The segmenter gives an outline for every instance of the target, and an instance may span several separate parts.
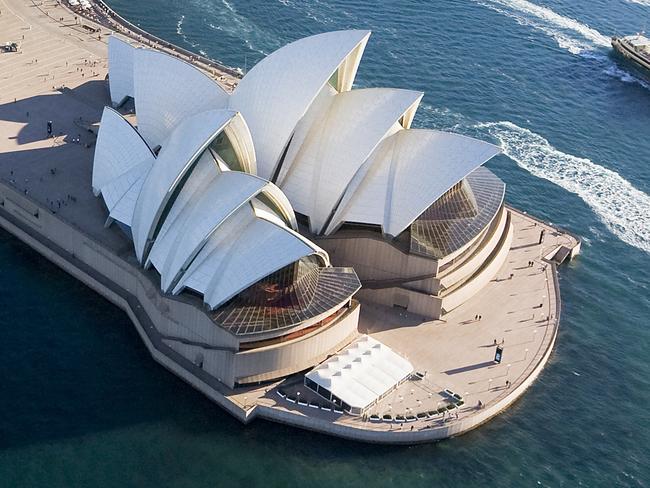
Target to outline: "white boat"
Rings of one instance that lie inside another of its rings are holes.
[[[641,34],[637,34],[623,37],[613,37],[611,42],[613,47],[616,51],[639,67],[649,72],[650,72],[650,39]]]

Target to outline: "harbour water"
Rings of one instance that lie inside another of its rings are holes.
[[[244,70],[275,49],[297,38],[328,30],[365,27],[373,32],[357,77],[357,87],[387,86],[422,90],[426,93],[414,125],[455,131],[501,144],[505,154],[487,164],[508,184],[508,202],[581,236],[583,256],[560,271],[563,313],[556,350],[544,372],[522,400],[494,420],[467,435],[436,444],[406,448],[361,445],[259,421],[245,427],[151,360],[127,316],[5,233],[0,232],[0,374],[0,487],[31,486],[277,486],[487,486],[649,486],[650,392],[650,83],[609,53],[609,36],[640,31],[650,18],[650,2],[644,0],[456,0],[441,1],[281,0],[112,0],[108,3],[125,17],[158,36]]]

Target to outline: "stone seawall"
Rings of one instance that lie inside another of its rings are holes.
[[[229,390],[202,369],[164,344],[163,337],[157,330],[148,309],[158,308],[158,292],[154,285],[136,268],[115,256],[107,257],[108,251],[69,224],[34,203],[6,184],[0,183],[0,226],[43,256],[126,312],[153,358],[167,369],[181,378],[241,421],[247,423],[258,417],[296,427],[361,442],[388,444],[411,444],[431,442],[462,434],[479,426],[505,410],[522,395],[535,380],[550,357],[557,334],[557,327],[545,348],[542,357],[522,382],[497,401],[465,418],[442,426],[412,431],[396,427],[390,431],[374,429],[368,422],[362,427],[307,415],[279,408],[265,398],[260,399],[257,404],[248,405],[227,396]],[[119,276],[137,290],[134,294],[111,279],[110,275]],[[158,314],[155,324],[159,327],[167,318]],[[556,313],[559,321],[560,305],[559,298],[556,303]],[[59,241],[61,236],[66,236],[64,248]],[[102,263],[103,273],[93,262]],[[557,276],[554,285],[557,293]],[[554,276],[557,268],[553,264]],[[85,256],[79,256],[80,249]]]
[[[127,313],[152,356],[158,362],[214,401],[244,423],[249,420],[246,411],[225,396],[227,392],[224,386],[207,373],[163,343],[163,337],[156,328],[165,328],[165,322],[173,321],[168,327],[177,326],[177,321],[173,318],[163,316],[158,310],[160,297],[155,285],[141,275],[138,270],[118,258],[76,229],[47,210],[40,207],[4,183],[0,183],[0,226],[66,272],[73,276]],[[120,285],[110,276],[119,277]],[[65,236],[64,243],[60,237]],[[155,314],[148,313],[153,309]]]

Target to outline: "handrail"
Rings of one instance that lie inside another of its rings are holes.
[[[185,48],[181,47],[152,34],[132,23],[120,15],[110,7],[102,0],[90,0],[91,4],[105,15],[107,20],[111,20],[122,27],[147,39],[171,50],[194,59],[210,67],[217,69],[238,79],[242,78],[242,74],[236,69],[225,65],[207,57],[193,52]],[[84,12],[75,10],[75,12],[83,16]]]

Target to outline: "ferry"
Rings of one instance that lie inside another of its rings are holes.
[[[611,43],[613,48],[620,54],[634,63],[638,67],[642,69],[647,73],[650,74],[650,39],[641,33],[639,34],[622,37],[613,37]]]

